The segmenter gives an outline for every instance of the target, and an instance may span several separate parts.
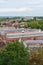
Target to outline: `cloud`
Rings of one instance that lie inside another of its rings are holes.
[[[39,2],[28,2],[28,4],[31,4],[29,5],[34,4],[35,5],[40,4],[40,0]]]
[[[0,8],[0,12],[17,12],[28,11],[32,11],[32,8],[27,8],[23,7],[25,8]]]
[[[7,0],[0,0],[0,2],[1,4],[6,3],[7,3]]]

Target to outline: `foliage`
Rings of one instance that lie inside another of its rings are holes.
[[[8,44],[5,48],[4,50],[0,50],[0,65],[43,65],[43,44],[41,47],[37,48],[32,48],[28,49],[24,46],[23,42],[19,42],[18,41],[9,43]]]
[[[28,65],[28,60],[27,62],[26,58],[28,55],[28,51],[26,47],[25,49],[25,45],[24,47],[23,42],[21,42],[15,41],[17,42],[8,43],[8,44],[4,50],[0,50],[0,65]]]
[[[31,20],[31,22],[28,21],[27,23],[28,24],[23,27],[26,28],[30,28],[35,29],[39,29],[43,30],[43,20],[37,21],[39,20]]]
[[[43,65],[43,46],[42,48],[40,47],[35,49],[34,47],[31,51],[30,49],[30,54],[29,57],[31,58],[27,58],[29,62],[29,65]]]

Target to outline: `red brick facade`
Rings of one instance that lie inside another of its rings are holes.
[[[20,38],[10,38],[5,40],[9,42],[13,41],[20,40],[18,39],[25,40],[40,40],[42,38],[38,36],[34,37],[30,37]]]
[[[22,39],[20,40],[40,40],[42,38],[40,36],[36,36],[34,37],[30,37],[18,38],[6,38],[0,37],[0,41],[4,41],[9,42],[18,40]]]

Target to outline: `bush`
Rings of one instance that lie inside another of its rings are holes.
[[[30,49],[30,54],[29,57],[31,58],[27,58],[29,62],[29,65],[43,65],[43,47],[41,48],[42,47],[38,48],[35,49],[34,47],[31,51]]]
[[[15,41],[17,42],[8,43],[7,47],[3,50],[0,50],[0,65],[28,65],[29,63],[26,59],[27,55],[28,57],[28,51],[26,47],[25,49],[25,45],[24,47],[23,42],[21,42]]]

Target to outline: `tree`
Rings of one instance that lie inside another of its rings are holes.
[[[26,59],[27,55],[28,57],[28,52],[27,47],[26,49],[23,43],[24,42],[21,42],[15,41],[17,42],[8,43],[8,44],[4,50],[0,50],[0,65],[28,65],[28,61]]]

